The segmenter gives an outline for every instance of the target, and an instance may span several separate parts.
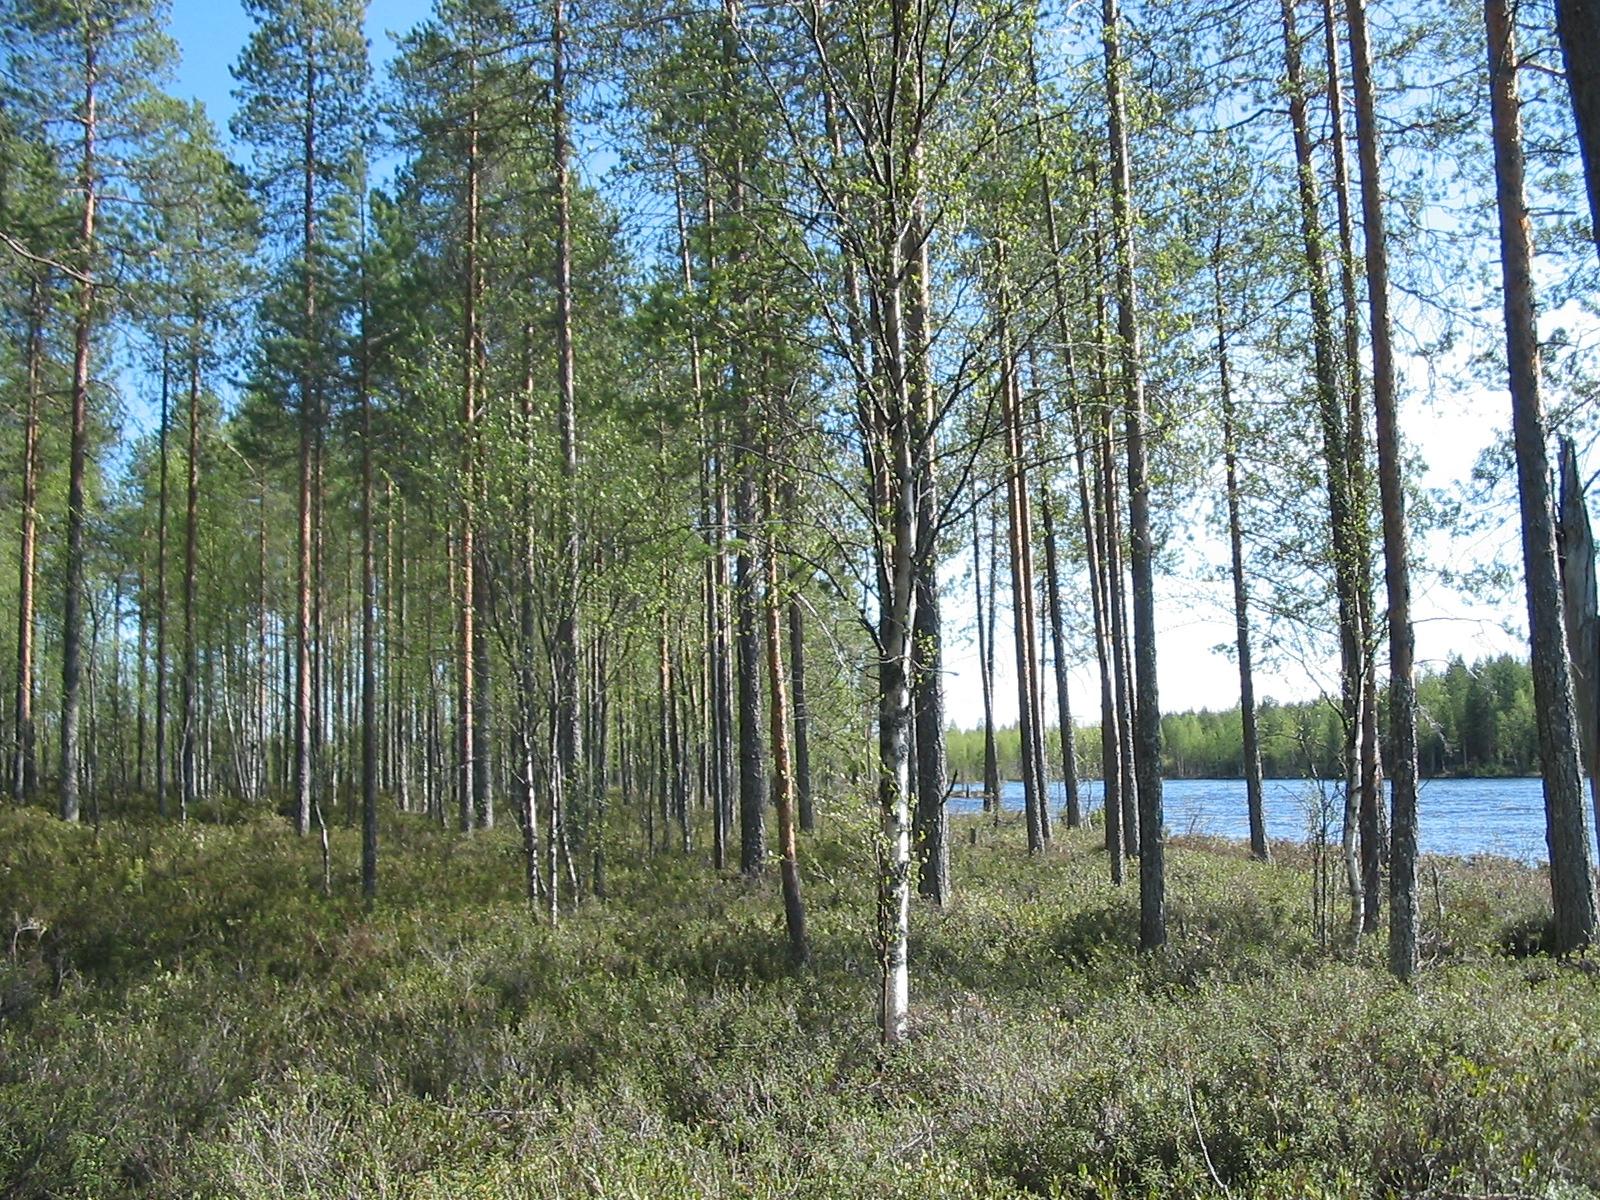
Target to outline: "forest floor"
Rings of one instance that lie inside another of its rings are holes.
[[[1311,920],[1311,874],[1303,851],[1286,845],[1273,866],[1251,862],[1232,844],[1176,839],[1168,852],[1171,946],[1152,956],[1135,952],[1137,887],[1111,888],[1097,832],[1063,835],[1045,859],[1028,859],[1019,829],[958,822],[952,907],[914,912],[912,1041],[887,1055],[878,1047],[870,824],[825,812],[826,832],[801,840],[815,962],[798,974],[787,966],[776,870],[756,885],[710,871],[705,853],[645,855],[639,831],[619,824],[609,833],[609,900],[588,903],[554,930],[517,898],[522,872],[514,826],[466,839],[404,816],[384,822],[381,899],[369,911],[359,899],[357,830],[333,830],[333,896],[322,896],[317,839],[296,839],[275,816],[177,828],[139,819],[68,829],[40,810],[3,810],[0,829],[0,1197],[339,1197],[1022,1196],[1593,1196],[1600,1185],[1600,971],[1531,954],[1548,897],[1541,872],[1498,860],[1431,860],[1423,866],[1426,969],[1412,989],[1386,977],[1380,937],[1352,952],[1319,948]]]

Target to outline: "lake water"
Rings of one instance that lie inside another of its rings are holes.
[[[1421,852],[1464,856],[1488,852],[1530,862],[1548,861],[1541,781],[1535,778],[1507,779],[1442,779],[1422,781],[1419,790],[1419,837]],[[1169,834],[1197,833],[1243,840],[1249,838],[1244,780],[1165,780],[1163,792],[1165,823]],[[1270,839],[1307,839],[1319,786],[1313,780],[1264,780],[1265,818]],[[1327,800],[1331,808],[1330,836],[1337,842],[1342,818],[1342,801],[1337,787],[1327,785]],[[962,813],[982,812],[981,796],[951,795],[950,811]],[[1087,811],[1099,809],[1103,791],[1099,780],[1084,781],[1081,791]],[[1002,799],[1006,809],[1023,809],[1021,782],[1006,782]],[[1059,812],[1064,803],[1062,786],[1057,782],[1050,785],[1052,814]],[[1586,786],[1583,804],[1593,837],[1591,801]]]

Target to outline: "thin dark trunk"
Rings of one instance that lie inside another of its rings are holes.
[[[791,763],[788,700],[782,653],[780,577],[777,548],[772,532],[777,516],[777,489],[772,441],[769,434],[765,447],[768,466],[764,474],[764,514],[767,531],[764,549],[766,595],[765,610],[765,632],[771,706],[770,723],[773,768],[772,789],[778,827],[781,882],[790,957],[797,966],[809,961],[810,953],[797,852],[795,801],[795,783]]]
[[[1409,563],[1388,290],[1388,259],[1376,119],[1376,98],[1364,0],[1346,0],[1356,104],[1356,123],[1373,364],[1373,388],[1390,649],[1390,724],[1391,784],[1389,960],[1392,972],[1408,980],[1417,968],[1417,765],[1414,642],[1410,611]],[[1382,831],[1375,831],[1375,847]]]
[[[198,655],[196,633],[196,614],[198,558],[198,522],[200,365],[199,328],[191,331],[189,348],[188,441],[186,471],[185,540],[183,586],[183,674],[181,684],[180,794],[180,821],[186,821],[190,808],[198,802],[197,762],[197,723]]]
[[[395,551],[400,559],[400,584],[395,595],[395,632],[384,629],[384,638],[394,646],[395,666],[394,684],[400,703],[395,731],[395,781],[400,811],[411,813],[411,742],[416,736],[416,715],[406,670],[406,654],[410,649],[410,633],[406,624],[406,611],[410,605],[411,580],[411,562],[405,551],[406,512],[404,500],[400,498],[400,519],[397,523]]]
[[[1034,759],[1032,699],[1035,693],[1031,671],[1032,659],[1029,648],[1033,630],[1026,566],[1030,546],[1027,535],[1027,475],[1023,457],[1020,416],[1017,410],[1016,362],[1012,357],[1008,335],[1002,334],[1001,392],[1002,418],[1007,440],[1008,545],[1012,579],[1013,621],[1018,695],[1019,752],[1029,853],[1042,853],[1044,841],[1040,810],[1045,801],[1038,787],[1039,774]]]
[[[1231,378],[1222,273],[1221,234],[1219,230],[1213,259],[1218,378],[1220,395],[1236,645],[1240,682],[1243,767],[1245,776],[1251,852],[1254,857],[1269,862],[1271,854],[1265,827],[1261,760],[1252,664],[1248,599],[1244,562],[1237,447],[1238,435]]]
[[[740,868],[748,876],[764,872],[766,855],[765,806],[766,802],[765,753],[762,736],[761,661],[757,567],[751,548],[756,540],[754,471],[756,457],[750,442],[754,432],[753,403],[747,395],[743,402],[746,410],[741,422],[740,466],[735,491],[735,521],[741,538],[736,556],[734,602],[736,621],[738,696]]]
[[[906,324],[915,430],[919,541],[915,573],[916,602],[913,626],[912,669],[916,780],[916,805],[913,834],[918,852],[918,894],[941,906],[951,898],[948,810],[946,803],[947,771],[942,633],[939,596],[937,531],[940,503],[936,462],[938,447],[933,425],[937,418],[931,381],[927,376],[930,266],[926,239],[913,255]]]
[[[1370,533],[1370,492],[1362,392],[1359,313],[1350,182],[1344,134],[1345,124],[1335,0],[1322,0],[1331,151],[1338,224],[1346,409],[1345,424],[1352,556],[1355,588],[1353,597],[1359,667],[1358,716],[1359,803],[1357,817],[1361,880],[1360,934],[1375,932],[1380,918],[1381,855],[1378,813],[1382,777],[1377,730],[1376,638],[1373,633],[1372,552]]]
[[[807,696],[804,601],[799,593],[805,573],[797,566],[789,572],[790,597],[787,610],[789,665],[792,694],[795,782],[799,829],[810,834],[816,830],[816,816],[813,802],[810,739],[810,715]],[[785,481],[784,500],[788,516],[792,521],[797,515],[797,502],[792,481]]]
[[[1575,445],[1571,437],[1563,435],[1559,440],[1559,489],[1557,535],[1565,630],[1574,696],[1574,715],[1578,726],[1581,764],[1589,779],[1591,800],[1600,818],[1600,601],[1597,597],[1595,545]]]
[[[594,717],[594,758],[596,773],[591,841],[591,891],[596,898],[602,900],[606,897],[606,868],[605,845],[610,743],[608,737],[610,699],[607,688],[607,656],[604,640],[597,643],[594,654],[596,687],[593,701]]]
[[[550,905],[553,920],[558,910],[554,863],[565,837],[565,806],[568,789],[575,789],[582,754],[578,670],[581,551],[577,497],[579,463],[572,284],[572,242],[569,120],[567,110],[566,13],[564,0],[554,0],[552,26],[552,170],[556,204],[556,338],[558,397],[558,431],[561,455],[560,535],[563,540],[552,672],[555,706],[557,777],[559,786],[552,788]]]
[[[1115,735],[1116,755],[1107,762],[1114,765],[1115,787],[1107,790],[1118,799],[1118,812],[1107,823],[1107,848],[1111,851],[1113,826],[1120,836],[1120,859],[1138,857],[1138,790],[1134,767],[1132,666],[1128,643],[1119,476],[1112,435],[1114,412],[1109,354],[1111,346],[1105,290],[1096,286],[1092,302],[1095,336],[1094,479],[1103,610],[1115,719],[1102,727]],[[1107,278],[1102,232],[1097,224],[1091,231],[1096,281]],[[1114,881],[1121,882],[1122,863],[1113,864]]]
[[[656,781],[656,814],[662,834],[660,847],[664,852],[668,843],[667,829],[673,811],[676,753],[676,739],[674,727],[674,699],[670,645],[670,615],[665,606],[665,598],[668,581],[667,566],[663,563],[660,573],[663,607],[658,619],[657,642],[657,673],[656,750],[659,766]]]
[[[147,698],[149,633],[148,610],[145,600],[145,588],[146,582],[144,544],[148,531],[140,530],[140,551],[137,564],[136,592],[138,596],[138,612],[136,696],[136,750],[134,787],[137,792],[147,791]],[[22,673],[19,668],[18,676],[19,688],[22,680]],[[265,667],[263,663],[261,678],[265,678]]]
[[[1116,280],[1129,498],[1129,526],[1137,696],[1134,734],[1138,788],[1140,876],[1140,947],[1153,950],[1166,942],[1162,774],[1162,737],[1157,681],[1153,562],[1154,550],[1149,509],[1150,485],[1145,439],[1147,418],[1137,314],[1130,162],[1123,93],[1124,62],[1121,50],[1117,0],[1102,0],[1109,139],[1112,157],[1112,211],[1116,259]]]
[[[80,184],[84,198],[77,247],[80,257],[74,325],[74,359],[71,402],[66,561],[63,642],[63,682],[60,749],[59,816],[74,823],[79,819],[80,713],[81,697],[86,507],[85,484],[88,433],[87,422],[90,379],[91,328],[97,291],[93,274],[98,187],[96,153],[98,73],[96,47],[87,37],[84,50],[83,134]]]
[[[1117,826],[1121,834],[1123,858],[1137,858],[1139,815],[1134,740],[1134,689],[1128,641],[1119,476],[1110,433],[1111,414],[1108,400],[1100,412],[1099,459],[1099,494],[1102,530],[1101,539],[1106,608],[1109,615],[1109,640],[1116,719],[1119,812]]]
[[[391,478],[387,482],[384,501],[383,558],[381,582],[375,579],[375,587],[380,589],[381,607],[375,614],[375,626],[382,631],[383,645],[380,653],[381,677],[378,681],[380,719],[378,765],[378,786],[395,798],[397,811],[406,812],[401,799],[396,767],[399,748],[397,729],[400,693],[395,680],[394,603],[396,588],[394,555],[395,523],[393,483]]]
[[[1040,497],[1045,549],[1048,617],[1053,653],[1054,677],[1060,735],[1067,827],[1075,829],[1082,825],[1082,816],[1075,748],[1074,729],[1069,696],[1067,657],[1060,584],[1060,567],[1053,509],[1047,487],[1041,487]]]
[[[713,694],[714,736],[719,748],[718,767],[720,774],[718,790],[722,811],[720,820],[726,837],[731,835],[734,819],[734,799],[738,788],[736,776],[739,761],[735,751],[733,639],[730,628],[730,610],[732,598],[727,541],[729,510],[724,468],[727,442],[718,421],[713,476],[715,546],[712,558],[714,604],[713,659],[715,686]]]
[[[1060,592],[1060,576],[1054,522],[1047,487],[1041,487],[1041,507],[1045,533],[1049,617],[1053,647],[1067,824],[1069,828],[1078,828],[1083,821],[1071,715]],[[1037,164],[1039,168],[1041,206],[1044,216],[1050,254],[1050,274],[1060,352],[1066,373],[1069,398],[1075,401],[1076,377],[1065,277],[1061,265],[1061,243],[1049,171],[1044,160],[1045,132],[1032,40],[1027,47],[1029,82],[1034,107],[1033,124]]]
[[[707,715],[709,745],[708,790],[712,808],[714,869],[725,870],[729,834],[728,821],[732,764],[730,703],[726,660],[727,650],[723,613],[726,591],[721,585],[724,557],[722,546],[724,535],[723,514],[713,508],[713,458],[723,451],[707,425],[701,346],[698,331],[691,329],[688,342],[691,387],[700,434],[701,460],[699,465],[700,509],[707,555],[701,580],[705,620]],[[674,192],[681,274],[685,294],[694,295],[695,285],[685,198],[675,162],[674,167]],[[713,226],[709,188],[707,194],[706,236],[709,240]]]
[[[1364,908],[1362,875],[1356,838],[1359,818],[1361,672],[1363,639],[1359,624],[1356,520],[1349,455],[1348,414],[1340,395],[1333,312],[1330,297],[1299,35],[1295,23],[1295,0],[1281,0],[1288,102],[1297,166],[1297,186],[1303,259],[1311,309],[1314,370],[1328,500],[1330,540],[1334,568],[1340,651],[1340,710],[1343,738],[1341,761],[1345,797],[1342,844],[1352,937],[1359,937]]]
[[[493,777],[494,766],[492,712],[493,692],[488,621],[491,607],[486,546],[480,538],[475,546],[478,557],[473,579],[473,608],[475,612],[473,653],[474,657],[473,778],[473,819],[477,829],[491,829],[495,821]],[[480,490],[480,511],[487,507],[485,494]],[[482,466],[480,461],[479,486],[484,487]]]
[[[377,585],[374,566],[373,529],[373,459],[370,378],[370,303],[366,256],[366,213],[363,199],[359,378],[358,383],[361,423],[361,634],[362,856],[361,874],[363,895],[369,900],[376,896],[378,877],[378,808],[376,633]]]
[[[689,722],[687,716],[690,688],[679,648],[675,646],[672,658],[672,666],[669,714],[670,718],[670,731],[672,798],[672,815],[678,826],[680,852],[686,856],[691,853],[693,846],[689,810],[689,756],[687,744]]]
[[[917,573],[917,602],[914,623],[913,662],[914,679],[913,696],[917,796],[914,825],[919,864],[919,894],[941,906],[950,900],[949,823],[946,801],[947,764],[944,737],[944,698],[942,674],[942,637],[940,628],[937,565],[931,553],[919,565]]]
[[[324,621],[326,594],[326,543],[324,468],[325,433],[321,420],[319,396],[319,419],[312,448],[311,495],[312,530],[311,625],[311,734],[309,744],[313,794],[324,821],[328,811],[329,761],[326,744],[329,731],[329,711],[328,696],[330,659]],[[328,831],[323,823],[321,832],[324,837]]]
[[[707,529],[708,554],[702,578],[702,596],[705,620],[707,704],[706,724],[709,753],[707,789],[712,812],[713,834],[713,866],[718,872],[726,868],[728,836],[726,813],[729,746],[723,739],[721,712],[725,699],[721,691],[723,673],[720,602],[716,560],[719,536],[715,530],[709,487],[710,461],[701,465],[702,487],[702,513]],[[707,445],[704,457],[709,460],[713,450]]]
[[[1079,487],[1079,503],[1091,589],[1092,611],[1101,700],[1101,771],[1103,798],[1104,842],[1110,864],[1111,883],[1120,886],[1125,878],[1121,839],[1121,803],[1120,740],[1108,608],[1104,528],[1101,518],[1103,505],[1100,493],[1100,474],[1090,467],[1079,411],[1072,409],[1072,426]]]
[[[268,650],[268,559],[266,483],[264,475],[257,475],[257,592],[255,678],[256,699],[253,800],[261,800],[269,792],[269,741],[271,690]]]
[[[475,104],[468,116],[464,246],[465,265],[461,337],[460,468],[461,472],[459,553],[457,675],[457,821],[460,832],[469,833],[474,827],[474,801],[477,777],[474,755],[481,742],[474,724],[479,710],[476,697],[477,644],[476,611],[477,600],[475,526],[478,495],[477,402],[479,355],[478,301],[480,297],[478,257],[480,193],[478,110]],[[469,57],[469,74],[475,66],[475,58]],[[475,78],[469,77],[469,87],[475,86]]]
[[[1551,508],[1546,430],[1539,391],[1540,369],[1532,274],[1532,236],[1526,200],[1513,16],[1506,0],[1486,0],[1485,7],[1510,391],[1522,518],[1522,533],[1536,713],[1541,756],[1554,917],[1554,949],[1567,954],[1592,944],[1596,935],[1596,901],[1585,822],[1569,666],[1563,641],[1562,605]]]
[[[994,601],[994,514],[990,508],[990,552],[991,564],[988,577],[987,598],[982,564],[979,519],[976,506],[973,511],[973,568],[980,678],[984,717],[983,808],[992,812],[998,825],[1001,811],[1001,795],[995,738],[993,710],[993,626],[992,617]]]
[[[519,789],[520,817],[527,901],[536,909],[541,893],[538,810],[536,784],[536,760],[542,707],[537,694],[537,656],[539,649],[536,603],[540,585],[540,568],[536,521],[539,500],[534,366],[534,331],[530,323],[523,328],[524,377],[520,405],[523,463],[523,476],[517,541],[521,559],[518,584],[519,626],[519,738],[521,755]]]
[[[43,361],[44,285],[37,279],[31,284],[26,357],[27,389],[22,462],[22,503],[19,558],[17,630],[17,669],[14,717],[14,748],[11,769],[11,787],[14,800],[20,804],[32,799],[36,782],[35,732],[33,711],[34,687],[34,621],[37,545],[37,514],[40,462],[39,435]]]
[[[316,364],[316,282],[315,259],[316,221],[315,192],[316,166],[316,67],[308,63],[305,80],[303,118],[301,266],[303,358],[300,362],[296,605],[294,770],[296,795],[295,826],[297,835],[308,835],[311,823],[313,773],[312,754],[312,674],[311,651],[312,624],[313,518],[311,469],[312,441],[318,421],[314,379]]]

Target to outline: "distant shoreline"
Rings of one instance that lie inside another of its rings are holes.
[[[1497,774],[1445,773],[1419,776],[1419,782],[1444,781],[1477,781],[1486,782],[1540,779],[1538,774]],[[1243,775],[1185,775],[1164,775],[1163,782],[1245,782]],[[982,796],[984,785],[980,782],[961,781],[952,786],[951,795]],[[1315,777],[1306,775],[1290,776],[1278,775],[1264,778],[1264,782],[1284,781],[1293,782],[1311,782]],[[1099,775],[1080,776],[1081,781],[1104,782]],[[1022,779],[1008,778],[1002,781],[1002,787],[1013,784],[1021,785]],[[1049,785],[1060,784],[1060,779],[1051,779]]]

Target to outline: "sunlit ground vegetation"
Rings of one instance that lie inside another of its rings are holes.
[[[914,912],[912,1038],[893,1052],[879,1048],[870,828],[841,808],[802,846],[814,957],[807,971],[789,968],[775,868],[760,883],[711,874],[701,854],[645,854],[641,829],[614,823],[610,894],[551,927],[522,901],[515,827],[464,839],[411,817],[385,820],[385,891],[371,909],[359,900],[357,829],[332,830],[332,896],[323,896],[317,839],[297,839],[277,816],[234,813],[226,824],[159,825],[142,813],[71,828],[37,808],[0,811],[0,1194],[7,1197],[1004,1196],[1590,1196],[1600,1172],[1600,979],[1589,960],[1558,962],[1538,952],[1549,887],[1540,871],[1496,859],[1423,861],[1423,971],[1412,988],[1387,976],[1380,946],[1321,946],[1311,917],[1312,862],[1287,842],[1267,866],[1227,843],[1176,838],[1167,854],[1171,945],[1138,954],[1136,888],[1111,889],[1098,830],[1064,834],[1042,863],[1024,855],[1020,827],[957,824],[952,906]]]

